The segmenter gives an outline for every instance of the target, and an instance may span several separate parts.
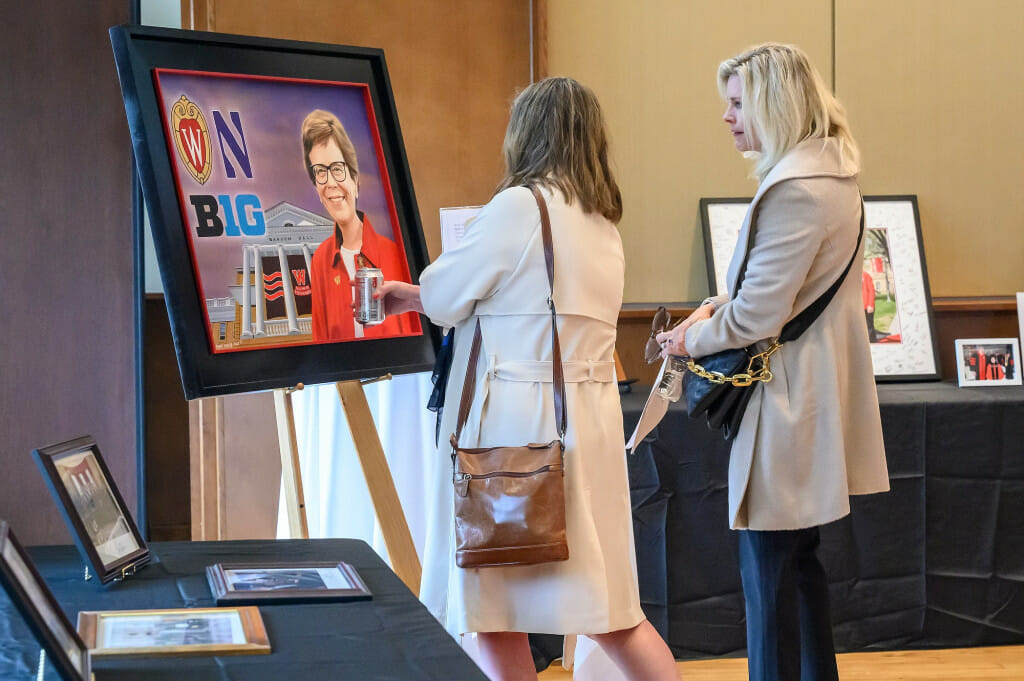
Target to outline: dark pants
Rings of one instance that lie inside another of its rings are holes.
[[[815,553],[820,541],[819,528],[814,527],[792,531],[758,531],[744,530],[739,532],[739,561],[745,599],[749,674],[750,681],[838,681],[831,626],[827,577]]]

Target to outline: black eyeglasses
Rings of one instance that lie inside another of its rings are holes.
[[[347,178],[347,166],[345,162],[339,161],[326,166],[319,164],[315,164],[310,166],[312,173],[317,184],[325,184],[327,181],[328,170],[336,182],[341,183]]]
[[[663,332],[668,326],[671,320],[671,316],[667,309],[663,306],[659,306],[656,311],[652,323],[650,336],[646,342],[645,349],[645,358],[648,363],[652,363],[660,358],[662,348],[655,338],[657,334]]]

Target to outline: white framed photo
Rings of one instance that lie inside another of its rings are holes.
[[[877,382],[938,380],[940,376],[937,345],[917,200],[915,195],[864,196],[865,223],[863,263],[850,276],[860,276],[866,326],[868,330],[874,375]],[[701,198],[700,205],[710,295],[728,293],[728,267],[746,219],[751,198]]]
[[[1006,385],[1022,385],[1019,363],[1020,355],[1020,346],[1017,338],[985,338],[981,339],[956,339],[955,344],[955,355],[957,359],[958,383],[960,387],[986,387]]]
[[[1016,295],[1018,320],[1019,334],[1019,339],[1024,340],[1024,292],[1017,292]]]

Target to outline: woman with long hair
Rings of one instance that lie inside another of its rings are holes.
[[[454,353],[446,402],[458,405],[476,323],[480,324],[483,342],[482,359],[475,368],[474,410],[459,441],[467,446],[483,447],[552,440],[556,433],[552,391],[551,294],[557,313],[568,412],[564,469],[568,560],[534,565],[459,569],[453,558],[453,487],[451,467],[442,465],[434,482],[437,500],[426,545],[421,598],[454,635],[476,632],[480,665],[493,680],[537,679],[526,633],[584,634],[594,639],[627,677],[636,681],[677,680],[673,654],[640,610],[621,410],[613,355],[624,281],[623,249],[616,225],[622,213],[621,196],[609,165],[607,136],[600,107],[594,93],[570,78],[549,78],[527,87],[514,101],[504,144],[506,172],[493,198],[467,227],[462,241],[423,271],[419,286],[386,281],[381,289],[388,314],[413,310],[424,312],[434,323],[455,328]],[[550,215],[555,273],[553,293],[549,294],[538,204],[526,184],[540,189]],[[455,432],[456,408],[443,413],[442,435]],[[448,460],[450,447],[435,454]]]

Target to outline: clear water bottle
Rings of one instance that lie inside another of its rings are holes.
[[[678,356],[670,355],[667,360],[662,376],[657,388],[659,395],[672,402],[677,402],[682,395],[683,383],[684,376],[686,371],[686,359]]]

